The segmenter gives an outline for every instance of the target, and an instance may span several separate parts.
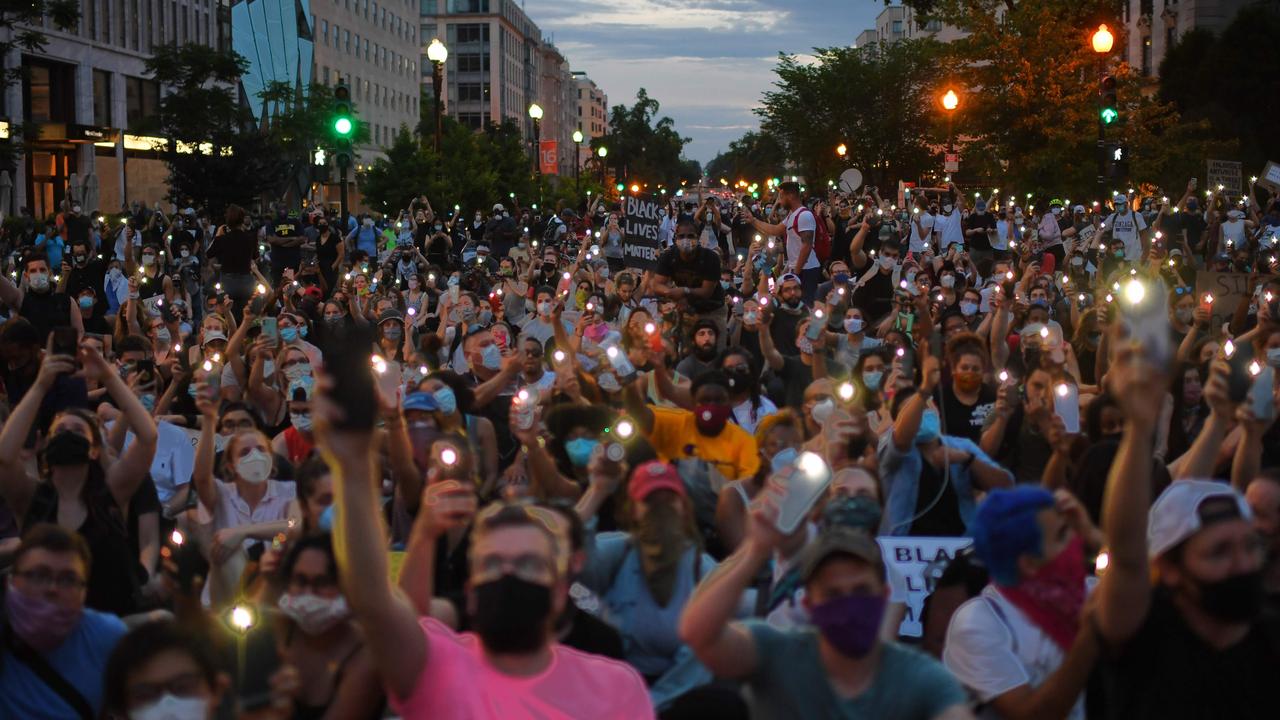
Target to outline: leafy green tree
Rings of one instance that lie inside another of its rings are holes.
[[[255,129],[253,119],[239,102],[234,88],[239,77],[248,67],[247,61],[232,50],[224,51],[197,44],[175,45],[158,47],[147,63],[148,73],[170,92],[161,98],[158,114],[146,129],[167,137],[163,152],[169,171],[170,198],[182,203],[193,202],[208,208],[217,216],[231,203],[251,205],[265,193],[278,191],[288,168],[281,151],[266,134]],[[202,151],[180,152],[180,148],[195,148],[202,145],[208,149]]]
[[[925,39],[856,47],[816,48],[816,63],[804,63],[793,56],[781,55],[776,69],[776,90],[766,92],[757,113],[762,119],[762,133],[776,138],[795,167],[812,182],[834,178],[847,167],[859,167],[869,183],[884,186],[897,178],[913,180],[933,163],[938,136],[937,115],[931,103],[938,86],[940,49],[936,42]],[[842,159],[835,150],[843,142],[848,152]]]
[[[310,182],[325,172],[314,168],[313,161],[315,149],[323,149],[331,158],[336,147],[332,126],[333,88],[316,82],[303,90],[290,83],[277,81],[268,84],[259,94],[266,109],[265,117],[260,119],[260,127],[278,151],[284,166],[281,170],[288,186],[280,191],[290,191],[296,196],[303,196]],[[352,140],[357,147],[369,142],[371,135],[368,124],[358,121],[359,105],[354,105],[353,114],[357,119]]]
[[[1275,37],[1280,36],[1280,10],[1273,4],[1260,4],[1244,7],[1217,38],[1204,31],[1187,32],[1168,52],[1160,67],[1160,98],[1172,103],[1190,121],[1205,121],[1217,140],[1239,140],[1238,154],[1228,158],[1214,156],[1220,159],[1238,159],[1256,172],[1266,161],[1280,159],[1280,133],[1276,132],[1276,118],[1280,116],[1280,98],[1274,90],[1280,71],[1280,55],[1274,48]]]
[[[762,178],[773,177],[781,174],[786,164],[786,153],[777,136],[771,133],[749,131],[740,138],[731,142],[727,150],[719,154],[707,165],[706,175],[714,180],[724,177],[734,183],[738,179],[747,179],[759,182]]]
[[[617,178],[649,183],[652,188],[660,184],[669,187],[678,187],[680,180],[696,181],[699,176],[689,174],[695,169],[682,158],[683,147],[690,141],[675,130],[674,121],[668,116],[659,117],[660,103],[641,88],[636,95],[636,102],[633,106],[617,105],[611,108],[608,133],[592,141],[592,148],[608,147],[607,163]]]

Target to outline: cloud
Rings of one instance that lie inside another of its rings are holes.
[[[630,104],[641,87],[661,103],[661,114],[672,117],[679,132],[692,140],[685,150],[687,156],[705,163],[743,133],[759,126],[752,110],[775,79],[773,70],[778,52],[800,55],[802,61],[812,58],[812,48],[850,45],[861,30],[874,26],[874,18],[882,9],[881,3],[868,0],[630,0],[606,6],[595,0],[529,0],[524,8],[546,36],[553,38],[575,71],[585,71],[608,95],[610,105]]]

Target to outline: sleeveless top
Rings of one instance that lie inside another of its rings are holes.
[[[290,426],[283,432],[289,461],[296,466],[310,457],[314,449],[314,443],[305,439],[296,427]]]
[[[87,510],[86,518],[75,531],[85,539],[91,549],[91,563],[89,568],[86,607],[123,616],[137,612],[143,570],[131,548],[125,516],[107,488],[102,471],[92,466],[82,494]],[[23,522],[24,529],[40,523],[57,524],[60,498],[51,482],[40,482],[37,487]]]

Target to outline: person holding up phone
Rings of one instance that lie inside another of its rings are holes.
[[[775,527],[778,499],[771,488],[753,503],[746,539],[722,565],[720,571],[703,582],[681,615],[679,636],[718,678],[741,680],[751,689],[755,712],[764,717],[785,719],[848,716],[953,720],[971,717],[962,688],[938,661],[898,643],[881,640],[881,626],[890,593],[883,558],[875,541],[863,532],[843,527],[823,531],[796,559],[811,624],[783,631],[761,620],[731,621],[744,590],[752,583],[784,538]]]

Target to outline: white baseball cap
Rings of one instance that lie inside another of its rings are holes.
[[[1174,548],[1206,526],[1219,520],[1238,517],[1245,520],[1252,520],[1251,511],[1243,496],[1226,483],[1207,480],[1188,480],[1173,482],[1156,500],[1149,511],[1147,536],[1149,557],[1155,558]],[[1224,513],[1214,512],[1207,518],[1202,507],[1205,501],[1221,497],[1234,501],[1234,510]]]

